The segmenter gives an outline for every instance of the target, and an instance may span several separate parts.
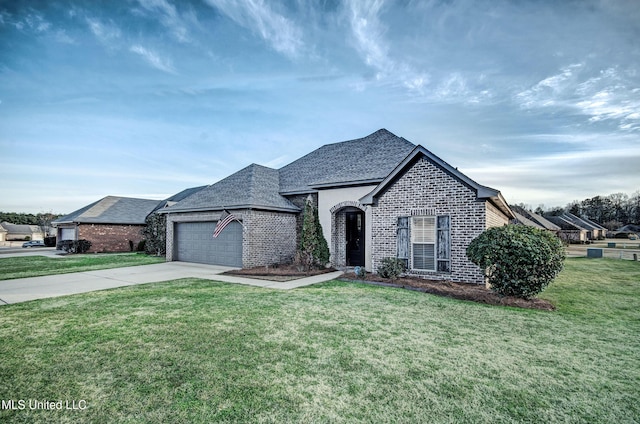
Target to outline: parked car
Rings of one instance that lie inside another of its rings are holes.
[[[39,247],[45,247],[45,245],[43,241],[39,240],[32,240],[34,241],[30,241],[23,243],[22,247],[24,248]]]

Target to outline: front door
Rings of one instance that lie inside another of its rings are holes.
[[[346,262],[347,266],[365,266],[365,252],[364,223],[364,212],[360,211],[355,212],[346,212],[346,239],[347,243],[346,256]]]

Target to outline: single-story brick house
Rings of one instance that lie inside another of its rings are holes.
[[[467,259],[465,253],[468,243],[488,227],[504,225],[516,217],[499,191],[479,184],[469,178],[425,148],[382,129],[367,137],[326,145],[279,169],[273,169],[254,164],[159,211],[167,215],[167,259],[242,267],[260,266],[291,261],[296,251],[305,200],[310,198],[317,207],[324,234],[330,248],[332,266],[361,266],[375,272],[384,257],[397,257],[406,261],[410,273],[431,278],[483,284],[482,271]],[[216,239],[212,236],[216,223],[227,210],[237,218]]]
[[[560,239],[568,243],[585,243],[588,239],[588,231],[570,220],[563,216],[547,215],[544,217],[561,228],[558,232]]]
[[[57,228],[57,241],[86,239],[92,243],[90,252],[121,252],[130,251],[132,244],[135,248],[143,238],[141,230],[145,227],[145,220],[148,215],[157,208],[161,201],[153,200],[112,196],[108,196],[91,204],[53,221],[52,225]]]

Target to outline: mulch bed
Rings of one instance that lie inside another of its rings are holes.
[[[259,279],[281,282],[289,281],[307,277],[337,271],[334,268],[314,269],[307,272],[303,271],[299,271],[295,265],[279,265],[275,266],[263,267],[265,266],[258,267],[235,270],[225,272],[224,274],[229,275],[242,276]]]
[[[405,277],[399,278],[394,281],[382,278],[376,275],[368,274],[366,280],[360,279],[351,271],[342,275],[339,279],[344,281],[371,284],[413,290],[436,295],[458,299],[493,305],[517,307],[550,311],[555,310],[555,306],[546,300],[536,298],[527,300],[509,296],[501,296],[481,285],[457,283],[448,281],[437,281],[414,277]],[[277,265],[279,266],[259,267],[228,271],[223,274],[282,282],[289,281],[315,275],[336,271],[334,268],[318,269],[307,272],[301,271],[294,265]]]
[[[368,275],[366,280],[361,280],[353,273],[347,273],[340,277],[341,280],[408,289],[456,299],[471,301],[493,305],[517,307],[524,308],[551,311],[555,310],[555,306],[546,300],[535,298],[526,300],[510,296],[501,296],[481,285],[429,280],[416,277],[405,277],[399,278],[394,281],[376,276]]]

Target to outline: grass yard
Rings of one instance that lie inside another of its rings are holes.
[[[628,261],[569,259],[560,277],[543,294],[559,307],[553,312],[487,306],[410,291],[336,281],[287,292],[191,279],[137,286],[0,307],[0,398],[4,403],[0,415],[2,422],[182,423],[243,422],[508,423],[512,422],[569,423],[637,423],[640,417],[640,264]],[[42,410],[28,407],[34,400],[67,401],[86,409]],[[8,400],[15,400],[16,410],[10,410]],[[24,400],[25,409],[16,408]]]
[[[31,256],[3,258],[0,255],[0,280],[12,279],[57,274],[123,267],[126,266],[143,265],[164,262],[166,258],[134,253],[127,253],[123,254],[88,254],[70,255],[60,258],[54,258],[43,256]]]

